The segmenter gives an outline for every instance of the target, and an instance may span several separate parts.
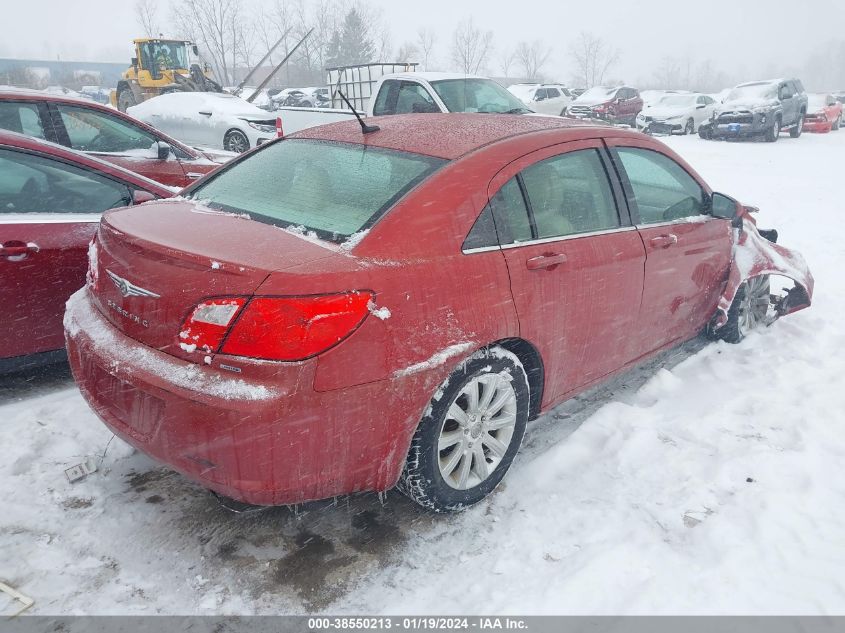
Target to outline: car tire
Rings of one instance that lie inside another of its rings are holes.
[[[712,131],[709,125],[703,125],[699,127],[698,134],[701,139],[708,140],[712,140],[713,136]]]
[[[766,142],[773,143],[777,141],[780,133],[781,125],[781,120],[779,117],[775,117],[772,126],[765,132],[764,137]]]
[[[122,112],[126,112],[128,108],[136,105],[136,101],[133,93],[131,89],[127,88],[119,93],[117,100],[118,110]]]
[[[251,147],[248,139],[245,134],[238,130],[229,130],[224,137],[223,146],[225,150],[237,153],[242,153],[246,151]]]
[[[791,138],[796,138],[800,137],[803,131],[804,119],[804,112],[799,113],[799,119],[795,126],[789,129],[789,134]]]
[[[716,333],[717,337],[729,343],[738,343],[744,339],[750,331],[768,323],[766,318],[770,302],[770,281],[768,275],[762,275],[749,279],[741,284],[728,311],[728,321]]]
[[[832,130],[835,131],[839,130],[841,126],[841,123],[842,115],[840,114],[833,123],[832,126]]]
[[[434,395],[412,439],[406,462],[397,486],[400,491],[422,507],[437,512],[452,512],[461,510],[482,500],[496,488],[509,468],[522,442],[529,414],[530,393],[526,372],[516,356],[503,348],[495,346],[476,353],[456,368]]]

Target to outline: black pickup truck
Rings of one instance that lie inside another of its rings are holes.
[[[775,142],[781,130],[788,129],[791,137],[796,138],[801,135],[808,102],[807,95],[800,80],[796,79],[776,79],[778,80],[758,81],[741,84],[735,87],[715,110],[710,120],[699,127],[699,136],[705,139],[762,137],[769,142]]]

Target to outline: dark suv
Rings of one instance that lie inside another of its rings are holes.
[[[774,80],[750,82],[738,85],[729,93],[721,105],[716,108],[710,122],[699,127],[699,135],[704,139],[719,138],[755,137],[762,136],[768,142],[776,142],[781,129],[788,129],[791,137],[796,138],[801,135],[808,99],[801,81],[797,79],[780,79]]]

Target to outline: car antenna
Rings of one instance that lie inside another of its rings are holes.
[[[364,134],[375,132],[380,130],[380,127],[376,125],[368,125],[363,119],[360,115],[351,104],[347,98],[342,91],[338,88],[337,92],[343,100],[352,111],[361,126],[362,132]]]

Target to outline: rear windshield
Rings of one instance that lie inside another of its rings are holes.
[[[240,161],[188,192],[188,197],[213,208],[247,214],[253,219],[282,227],[313,231],[322,239],[339,242],[370,226],[404,194],[446,162],[442,159],[361,145],[301,139],[287,139],[272,144]]]

